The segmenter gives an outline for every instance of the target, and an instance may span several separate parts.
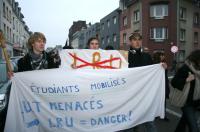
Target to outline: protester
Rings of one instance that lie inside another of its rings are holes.
[[[190,126],[189,127],[190,132],[199,132],[197,124],[197,121],[195,117],[195,114],[197,110],[197,106],[199,106],[200,92],[200,50],[195,50],[188,56],[185,62],[182,67],[180,67],[172,80],[173,81],[171,83],[173,87],[179,89],[179,90],[183,90],[187,83],[190,83],[189,91],[187,96],[185,97],[187,98],[186,102],[182,108],[181,107],[182,112],[182,116],[176,128],[175,132],[185,132],[186,130],[186,126]]]
[[[89,49],[98,50],[99,48],[99,39],[96,37],[92,37],[88,40],[87,45],[88,50]]]
[[[128,53],[128,56],[129,68],[131,68],[143,66],[152,65],[153,63],[153,59],[152,61],[151,55],[145,52],[144,51],[142,47],[142,37],[139,32],[135,32],[131,34],[129,38],[130,44],[130,49]],[[145,128],[145,131],[148,132],[157,132],[157,129],[155,125],[154,121],[150,121],[142,124]],[[138,127],[137,126],[135,127],[124,131],[126,132],[130,132],[134,131],[134,132],[138,131]],[[165,69],[167,68],[167,64],[166,63],[162,63],[163,68]]]
[[[94,37],[92,37],[88,40],[87,45],[87,47],[88,49],[97,50],[99,49],[99,42],[98,38]],[[73,69],[77,69],[77,68],[73,63],[71,66]]]
[[[142,37],[139,33],[135,32],[134,34],[133,32],[129,38],[131,44],[130,49],[128,53],[128,56],[129,68],[136,67],[145,66],[153,64],[153,61],[151,57],[148,53],[144,52],[142,46]]]
[[[159,52],[155,52],[153,55],[153,60],[154,64],[162,63],[166,63],[165,58],[164,52],[158,51]],[[167,73],[168,75],[168,71],[166,68],[165,73],[165,114],[166,112],[166,99],[168,98],[169,100],[169,92],[170,94],[169,83],[168,77]],[[166,115],[166,113],[164,119],[165,121],[169,121],[169,120]]]
[[[139,32],[135,32],[131,34],[129,38],[130,44],[130,49],[128,53],[128,58],[129,68],[131,68],[143,66],[152,65],[153,63],[153,61],[151,57],[148,53],[144,52],[142,46],[142,37]],[[147,122],[142,124],[145,128],[145,131],[148,132],[157,132],[157,129],[155,125],[154,121],[149,121],[151,122]],[[138,130],[138,126],[125,130],[122,131],[124,132],[137,132]]]
[[[20,72],[27,71],[38,70],[45,69],[58,68],[59,66],[59,65],[55,59],[56,58],[54,58],[44,50],[46,42],[46,38],[45,38],[44,34],[43,34],[39,32],[35,32],[35,33],[31,35],[28,41],[29,52],[22,58],[18,61],[18,71]],[[59,59],[58,57],[57,59]]]

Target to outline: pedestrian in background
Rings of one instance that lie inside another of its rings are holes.
[[[50,54],[46,52],[45,51],[46,38],[45,38],[44,34],[39,32],[35,32],[35,33],[31,35],[28,41],[29,52],[22,58],[18,61],[18,71],[20,72],[27,71],[38,70],[45,69],[58,68],[59,66],[59,62],[58,64],[56,60],[55,62],[55,58]],[[58,57],[57,59],[59,59]]]
[[[186,97],[187,98],[185,103],[183,107],[181,108],[182,112],[182,116],[176,128],[175,132],[185,132],[186,130],[186,126],[188,126],[190,132],[199,132],[196,119],[195,114],[199,105],[200,93],[200,50],[195,50],[188,56],[183,66],[179,68],[171,82],[172,86],[182,91],[185,87],[185,86],[188,82],[190,84],[189,90]]]

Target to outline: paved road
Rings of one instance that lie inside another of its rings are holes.
[[[169,105],[171,103],[167,102],[167,110],[166,114],[169,119],[169,121],[162,120],[158,118],[158,119],[155,120],[158,131],[159,132],[174,132],[174,131],[179,120],[181,115],[181,113],[180,109],[174,107]],[[144,132],[144,128],[141,126],[139,126],[139,132]]]
[[[169,102],[167,102],[167,110],[166,114],[169,119],[169,121],[165,121],[160,119],[157,119],[155,120],[158,131],[159,132],[174,132],[174,131],[181,116],[181,112],[180,109],[175,107],[171,106]],[[200,127],[200,112],[197,112],[196,115],[197,118],[199,118],[199,129]],[[144,129],[140,126],[139,132],[144,132]]]

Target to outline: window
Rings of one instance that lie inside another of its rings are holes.
[[[107,20],[107,26],[110,27],[110,20]]]
[[[186,20],[186,8],[181,7],[180,10],[180,19],[185,20]]]
[[[117,19],[115,15],[113,18],[113,23],[116,24],[117,23]]]
[[[11,24],[11,11],[9,11],[9,21]]]
[[[200,14],[196,13],[194,15],[194,23],[195,25],[199,25],[199,15]]]
[[[18,40],[18,38],[19,38],[17,34],[16,39],[16,43],[20,42]]]
[[[15,29],[15,18],[13,16],[13,29]]]
[[[134,22],[136,22],[140,21],[140,14],[139,10],[135,11],[134,12]]]
[[[126,44],[127,38],[127,36],[125,32],[123,35],[123,44]]]
[[[194,43],[197,44],[198,44],[198,32],[194,32]]]
[[[6,14],[5,3],[3,3],[3,14],[4,18],[6,18]]]
[[[150,8],[150,16],[155,18],[158,19],[162,19],[166,16],[168,16],[168,5],[164,4],[159,4],[161,5],[152,5]]]
[[[13,32],[13,43],[15,43],[15,36]]]
[[[8,7],[6,7],[6,17],[9,22],[9,16]]]
[[[123,26],[126,26],[127,24],[127,19],[126,15],[123,19]]]
[[[102,45],[104,45],[105,44],[104,39],[103,37],[102,39]]]
[[[125,0],[121,1],[124,2],[122,4],[122,8],[123,10],[127,9],[126,2]]]
[[[5,37],[7,37],[6,24],[4,24],[4,31]]]
[[[107,36],[107,44],[110,44],[110,38],[111,37]]]
[[[101,28],[103,31],[104,29],[104,23],[102,23]]]
[[[150,38],[152,39],[155,39],[157,41],[163,41],[163,40],[168,38],[168,29],[164,27],[158,27],[154,28],[151,28],[151,29],[150,33],[151,31],[150,36],[151,34]]]
[[[7,25],[7,40],[11,39],[9,37],[10,32],[9,34],[9,27]]]
[[[10,33],[9,35],[10,39],[9,37],[11,43],[12,37],[11,27],[9,33]]]
[[[184,50],[180,50],[178,53],[178,61],[180,62],[184,62],[185,58],[185,51]]]
[[[116,42],[117,40],[117,35],[115,34],[113,34],[113,42]]]
[[[185,41],[186,34],[186,30],[184,29],[180,29],[180,41]]]
[[[18,33],[18,21],[16,21],[16,29]]]

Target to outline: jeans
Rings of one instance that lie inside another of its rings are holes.
[[[182,111],[183,113],[181,118],[176,128],[175,132],[185,132],[186,130],[186,124],[189,128],[189,132],[199,132],[197,124],[197,121],[195,117],[196,109],[192,106],[184,106],[183,108],[182,106]]]

